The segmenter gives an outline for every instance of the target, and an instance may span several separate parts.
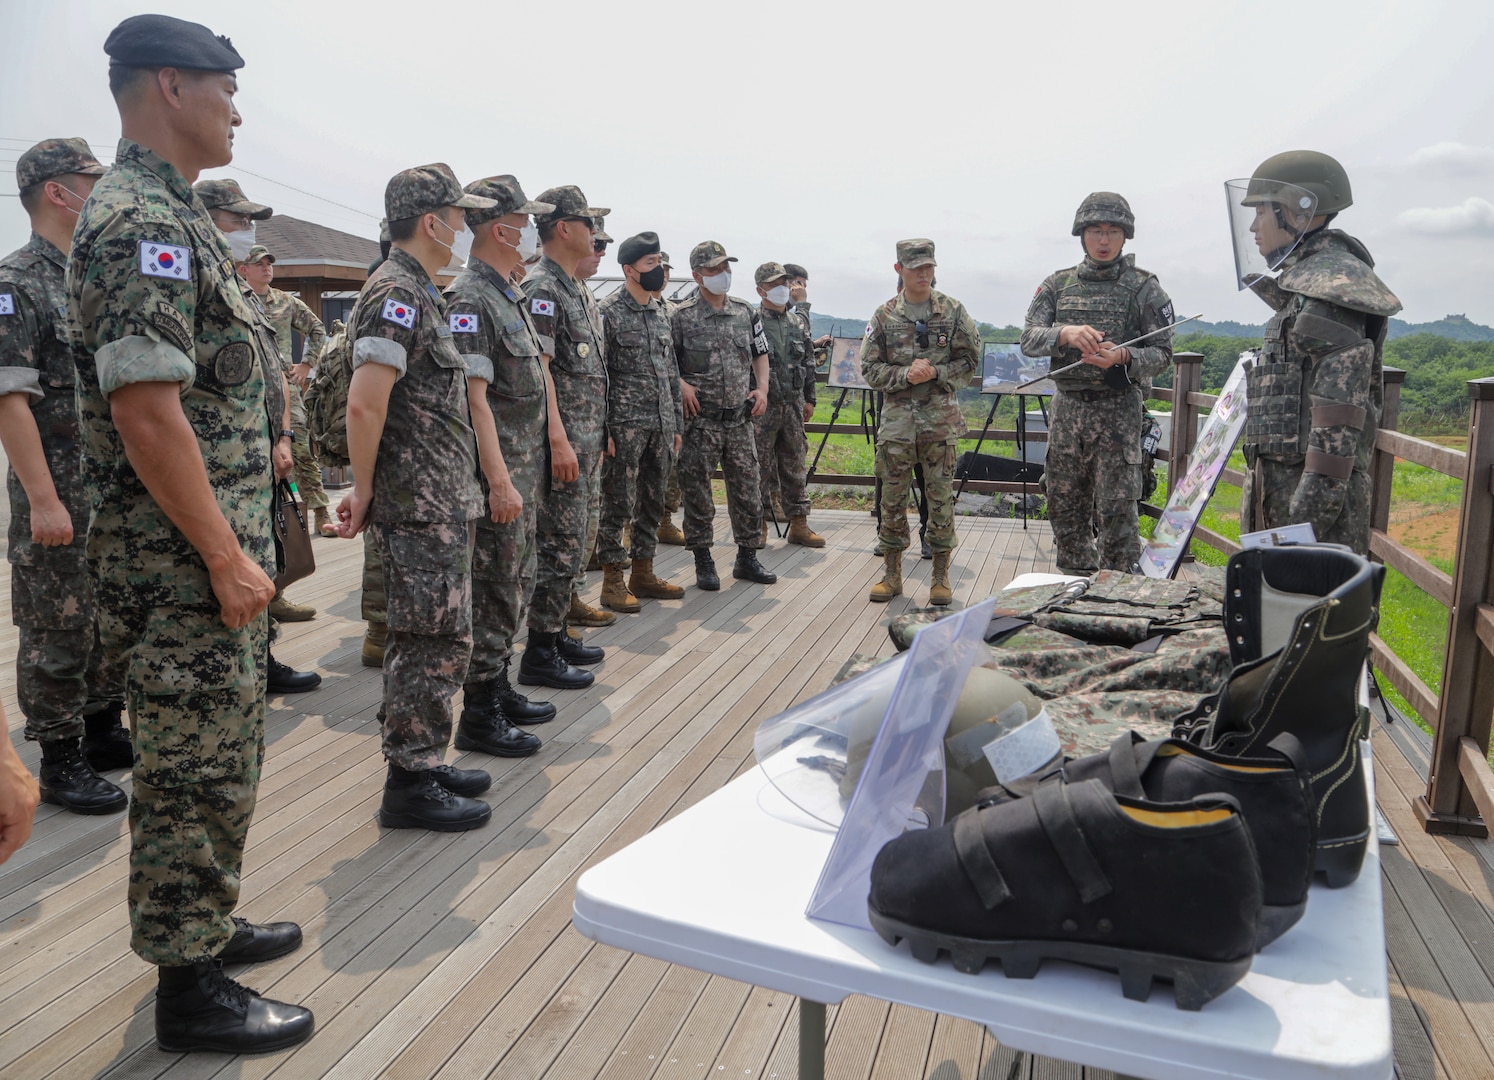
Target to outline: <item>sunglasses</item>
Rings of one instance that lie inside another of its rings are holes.
[[[929,327],[927,321],[919,319],[915,323],[915,332],[917,343],[920,348],[927,348],[929,345]]]
[[[594,240],[593,245],[593,252],[596,254],[604,254],[609,242],[602,240]]]

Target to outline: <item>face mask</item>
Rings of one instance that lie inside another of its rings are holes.
[[[714,275],[702,275],[701,283],[703,288],[715,295],[724,296],[728,293],[731,285],[731,273],[728,269]]]
[[[766,299],[773,304],[781,307],[785,307],[789,304],[791,297],[791,291],[789,287],[785,285],[781,285],[768,290],[766,294]]]
[[[640,273],[639,278],[640,287],[647,292],[654,292],[662,289],[665,283],[665,270],[662,265],[658,265],[651,269]]]
[[[453,240],[451,244],[446,244],[438,238],[437,242],[449,248],[453,257],[458,263],[465,265],[470,255],[473,239],[471,231],[467,229],[455,230],[443,220],[437,218],[441,225],[449,230],[453,231]]]
[[[520,238],[516,248],[521,260],[528,260],[539,253],[539,234],[536,226],[531,223],[520,228]]]
[[[63,186],[59,184],[59,188],[68,196],[79,199],[79,209],[75,210],[69,205],[65,205],[65,209],[74,214],[75,217],[80,216],[81,207],[85,200],[80,196]]]
[[[246,261],[252,248],[255,244],[256,234],[255,227],[252,223],[248,229],[233,232],[225,234],[229,245],[232,257],[237,263]]]

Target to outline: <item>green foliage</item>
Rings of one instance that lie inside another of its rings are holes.
[[[1405,369],[1407,375],[1401,389],[1401,429],[1430,433],[1445,431],[1449,433],[1466,430],[1469,401],[1467,385],[1469,380],[1494,376],[1494,341],[1455,341],[1425,332],[1388,342],[1385,352],[1385,366]]]

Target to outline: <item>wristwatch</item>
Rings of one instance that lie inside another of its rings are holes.
[[[279,434],[279,439],[289,439],[294,440],[294,431],[291,429],[282,429]]]

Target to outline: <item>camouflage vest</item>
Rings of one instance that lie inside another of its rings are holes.
[[[1124,255],[1104,267],[1091,267],[1087,261],[1071,269],[1058,272],[1052,279],[1055,296],[1055,325],[1088,325],[1103,332],[1106,340],[1118,344],[1140,334],[1141,316],[1140,294],[1154,274],[1134,267],[1134,256]],[[1053,380],[1061,390],[1087,390],[1110,389],[1104,381],[1104,370],[1092,365],[1084,365]],[[1063,347],[1053,359],[1054,368],[1077,362],[1082,354],[1077,348]]]
[[[803,388],[806,370],[806,359],[812,348],[806,339],[797,315],[789,311],[775,313],[763,307],[759,311],[769,345],[769,402],[773,404],[793,404],[803,401]]]

